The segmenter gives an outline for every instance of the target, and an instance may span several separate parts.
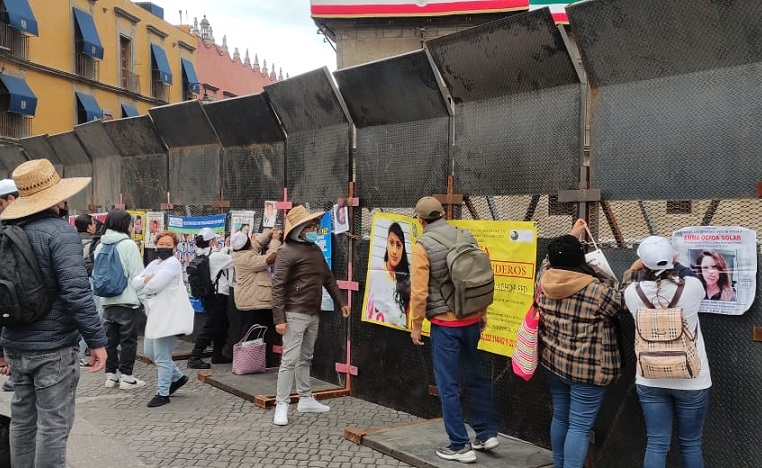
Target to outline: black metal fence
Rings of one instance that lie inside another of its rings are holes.
[[[467,203],[455,213],[462,219],[535,220],[540,238],[538,257],[550,238],[567,232],[576,216],[586,216],[604,246],[615,271],[622,272],[635,258],[633,247],[648,234],[670,235],[673,230],[690,225],[740,225],[759,231],[762,226],[762,203],[754,197],[754,184],[761,179],[758,158],[762,63],[762,5],[753,0],[640,0],[598,0],[571,5],[569,30],[555,26],[547,9],[521,14],[428,42],[423,50],[333,73],[324,68],[267,87],[263,93],[204,104],[194,101],[152,109],[149,116],[83,124],[67,134],[21,139],[18,146],[0,147],[0,170],[9,172],[25,158],[47,157],[67,176],[93,175],[91,189],[69,204],[73,210],[104,210],[122,200],[131,209],[157,209],[170,192],[172,202],[201,215],[228,200],[231,209],[258,209],[266,199],[282,199],[285,187],[291,201],[309,203],[312,208],[327,208],[339,198],[359,196],[352,234],[334,239],[334,272],[346,280],[350,263],[361,290],[353,296],[353,318],[348,322],[331,313],[324,316],[313,369],[317,377],[339,384],[345,381],[334,365],[345,361],[351,343],[351,364],[360,370],[352,380],[352,395],[424,417],[439,416],[429,348],[411,346],[408,334],[360,321],[368,248],[369,217],[376,209],[410,214],[418,197],[447,191],[448,175]],[[752,326],[762,324],[762,306],[758,300],[742,317],[703,315],[702,323],[714,381],[705,438],[707,466],[755,466],[762,453],[762,387],[761,344],[752,341]],[[595,466],[639,466],[645,449],[645,428],[634,388],[633,366],[610,388],[595,427],[590,458]],[[542,375],[527,383],[512,376],[507,358],[488,354],[502,432],[548,447],[551,402]],[[558,196],[578,189],[600,189],[602,197],[561,204]],[[674,450],[669,465],[680,465]]]

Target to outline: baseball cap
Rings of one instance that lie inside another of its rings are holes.
[[[658,273],[674,268],[673,261],[674,250],[669,240],[659,236],[649,236],[641,243],[637,250],[637,253],[643,264],[649,269]]]
[[[242,249],[246,244],[248,240],[248,236],[244,231],[239,231],[232,235],[231,242],[231,246],[234,251]]]
[[[17,187],[12,179],[4,179],[0,181],[0,196],[7,195],[18,191]]]
[[[216,234],[212,229],[208,228],[203,228],[199,231],[198,236],[200,236],[204,241],[208,241],[211,240],[215,238]]]
[[[415,209],[415,215],[427,220],[433,220],[441,218],[444,212],[442,205],[435,197],[427,196],[418,200]]]

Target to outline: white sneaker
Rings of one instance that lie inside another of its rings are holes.
[[[119,388],[122,390],[128,390],[133,389],[140,388],[145,386],[145,382],[134,377],[130,375],[122,375],[122,376],[119,382]]]
[[[107,378],[105,382],[105,387],[108,388],[114,388],[120,383],[119,378],[115,373],[108,373],[106,374]]]
[[[274,417],[273,422],[274,425],[284,426],[288,424],[288,408],[289,404],[286,402],[280,402],[276,404]]]
[[[319,402],[312,397],[300,397],[297,408],[298,411],[303,413],[308,412],[317,413],[328,412],[330,409],[330,407]]]
[[[499,445],[499,441],[498,438],[493,436],[485,440],[480,440],[482,439],[475,438],[471,444],[472,448],[476,450],[488,451],[493,449]]]

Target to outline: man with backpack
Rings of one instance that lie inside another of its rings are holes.
[[[411,291],[412,342],[419,346],[424,344],[421,339],[422,322],[425,316],[431,323],[430,334],[434,372],[441,403],[445,429],[449,438],[449,444],[436,450],[436,455],[443,459],[468,463],[477,461],[473,450],[491,450],[499,444],[497,437],[498,428],[493,406],[491,382],[485,373],[482,354],[477,350],[481,332],[486,325],[486,302],[491,302],[490,271],[485,273],[483,260],[473,246],[479,247],[470,231],[457,229],[447,223],[441,203],[432,197],[423,197],[416,203],[415,216],[423,227],[423,234],[418,239],[413,249]],[[463,273],[453,256],[465,251],[464,260],[471,262],[474,267],[470,274],[475,278],[483,279],[476,284],[479,295],[469,298],[469,294],[459,288]],[[465,378],[471,417],[470,424],[476,433],[475,439],[471,441],[466,430],[460,396],[460,369],[466,372]],[[474,305],[482,308],[473,312]]]
[[[61,217],[66,206],[66,200],[86,187],[91,178],[61,178],[46,158],[24,162],[13,171],[13,178],[20,194],[0,215],[3,224],[0,228],[0,262],[3,266],[0,278],[6,281],[0,291],[0,323],[4,324],[0,341],[5,356],[0,358],[0,373],[13,376],[14,392],[11,407],[11,428],[10,432],[12,467],[66,468],[66,443],[74,421],[75,397],[80,374],[77,344],[81,335],[91,350],[89,372],[97,372],[103,368],[106,358],[106,339],[95,309],[83,259],[81,243],[74,229]],[[3,273],[13,269],[12,277]]]
[[[124,210],[116,209],[108,213],[105,222],[106,233],[101,237],[101,242],[96,246],[92,275],[93,293],[98,296],[103,307],[103,322],[108,341],[107,347],[108,357],[106,364],[105,388],[113,388],[117,386],[124,391],[145,386],[145,382],[132,376],[136,357],[139,324],[138,315],[141,311],[142,292],[137,292],[131,285],[132,279],[139,275],[144,269],[142,258],[135,242],[130,239],[133,227],[132,216]]]
[[[203,302],[207,315],[205,324],[194,345],[187,367],[194,369],[208,369],[212,366],[202,359],[202,355],[209,344],[213,345],[212,363],[219,364],[233,362],[231,358],[223,354],[223,349],[227,340],[229,321],[227,316],[229,288],[232,277],[233,262],[228,246],[221,250],[215,250],[216,240],[216,233],[211,228],[202,228],[195,239],[198,249],[196,258],[189,264],[186,270],[192,295]]]

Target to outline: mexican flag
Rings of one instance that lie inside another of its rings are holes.
[[[568,24],[569,22],[565,9],[566,6],[580,0],[563,1],[555,0],[529,0],[529,11],[545,7],[549,7],[555,23],[560,24]]]

